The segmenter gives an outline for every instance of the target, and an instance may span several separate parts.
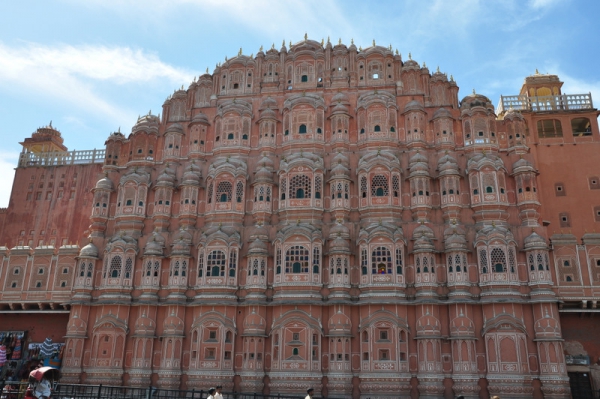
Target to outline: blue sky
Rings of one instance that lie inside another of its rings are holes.
[[[299,1],[237,0],[91,0],[37,1],[21,0],[0,2],[0,207],[7,205],[21,141],[50,120],[60,130],[69,149],[102,148],[107,135],[119,128],[128,134],[138,115],[160,110],[165,98],[181,85],[188,86],[192,79],[243,49],[244,54],[256,54],[261,46],[280,48],[282,41],[301,41],[306,31],[310,39],[330,38],[334,44],[340,38],[348,45],[352,38],[357,46],[369,47],[374,38],[378,44],[396,47],[406,60],[409,53],[420,63],[425,62],[432,72],[438,67],[458,82],[461,98],[473,90],[488,95],[496,106],[500,95],[517,94],[525,76],[536,72],[558,74],[565,83],[563,91],[570,94],[591,92],[596,104],[600,104],[600,75],[598,71],[600,42],[600,0],[518,0],[512,1],[470,0],[428,1],[424,0],[382,1],[315,0]]]

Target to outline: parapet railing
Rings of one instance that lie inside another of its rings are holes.
[[[94,150],[89,150],[58,152],[47,152],[37,153],[25,152],[20,154],[18,167],[47,166],[73,165],[80,164],[103,163],[105,156],[105,149],[92,149]]]
[[[516,95],[508,96],[501,96],[497,110],[497,114],[500,114],[511,109],[522,111],[544,112],[547,111],[557,111],[580,110],[593,109],[593,103],[591,93],[585,94],[539,96]]]
[[[158,389],[153,387],[141,388],[136,387],[116,386],[71,384],[63,384],[59,383],[52,383],[53,386],[51,398],[63,399],[171,399],[175,398],[188,399],[206,399],[208,396],[208,389],[198,390],[182,390]],[[27,388],[27,383],[21,382],[0,381],[0,398],[5,399],[24,399]],[[223,392],[222,394],[224,399],[302,399],[306,394],[288,395],[273,394],[267,395],[260,393],[239,393]],[[2,387],[2,383],[7,385]],[[326,399],[336,399],[331,397]]]

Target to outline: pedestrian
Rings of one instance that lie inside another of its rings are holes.
[[[491,399],[500,399],[500,397],[496,395],[495,395],[490,398]]]
[[[223,399],[222,390],[222,386],[217,384],[214,396],[214,399]]]
[[[314,393],[314,389],[312,388],[308,388],[307,391],[307,397],[306,395],[305,399],[310,399],[312,398]]]
[[[209,388],[208,392],[209,394],[206,399],[215,399],[215,396],[214,396],[216,389],[212,387],[210,388]]]

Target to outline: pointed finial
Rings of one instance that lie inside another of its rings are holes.
[[[353,38],[351,38],[351,39],[351,43],[353,46],[354,42]]]
[[[151,115],[151,110],[149,110],[148,115]]]
[[[492,227],[494,227],[495,229],[496,225],[495,221],[492,221]]]
[[[289,44],[290,49],[292,47],[292,43],[290,39]]]
[[[242,47],[240,47],[238,54],[238,56],[241,56],[242,54]]]
[[[305,42],[308,38],[308,36],[306,32],[305,33],[304,38]]]
[[[210,73],[209,72],[209,68],[207,66],[206,70],[206,74]]]
[[[440,73],[440,69],[438,65],[437,68],[436,72],[439,73]]]
[[[321,46],[325,45],[324,44],[324,40],[322,37],[321,42]]]
[[[392,44],[389,45],[389,50],[392,51],[393,47],[392,48]]]
[[[475,96],[476,92],[475,89],[474,88],[472,92]]]
[[[254,54],[252,53],[251,52],[250,58],[254,58]]]
[[[299,225],[301,221],[299,220],[301,219],[297,219],[297,225]]]
[[[359,51],[362,51],[362,46],[359,46]]]
[[[409,60],[412,60],[412,55],[410,51],[409,54]]]
[[[343,39],[339,38],[338,43],[340,46],[342,44],[342,40]]]
[[[374,38],[372,42],[373,46],[374,48],[376,46],[376,42]]]
[[[52,128],[52,120],[50,120],[49,127]]]
[[[120,125],[118,128],[118,131],[116,132],[121,133],[120,130]]]
[[[274,43],[272,43],[272,45],[271,49],[274,49]],[[285,45],[285,40],[283,44]]]
[[[330,43],[330,36],[328,36],[327,41],[327,43]]]
[[[395,49],[395,54],[398,55],[399,55],[398,49]]]
[[[226,55],[225,57],[225,61],[227,62],[228,61],[228,57]]]
[[[260,52],[264,51],[263,50],[263,45],[261,45],[259,51]]]
[[[424,60],[423,64],[423,68],[426,68],[426,64]]]
[[[538,75],[539,75],[539,72],[537,68],[536,67],[535,74]]]
[[[451,73],[450,80],[453,81],[454,81],[453,75]]]

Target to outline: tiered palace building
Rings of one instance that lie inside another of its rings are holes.
[[[63,382],[198,389],[221,383],[227,391],[296,394],[314,386],[318,396],[364,398],[488,398],[571,398],[570,380],[600,388],[598,319],[592,319],[600,292],[600,136],[591,94],[564,95],[558,76],[537,74],[527,77],[518,96],[502,96],[496,110],[490,99],[474,91],[460,100],[455,80],[375,43],[367,49],[306,40],[249,56],[240,53],[167,98],[160,115],[142,115],[128,135],[117,131],[109,136],[103,150],[69,152],[54,126],[41,128],[24,141],[9,208],[0,212],[0,326],[29,331],[35,341],[49,335],[66,344],[62,362]]]

